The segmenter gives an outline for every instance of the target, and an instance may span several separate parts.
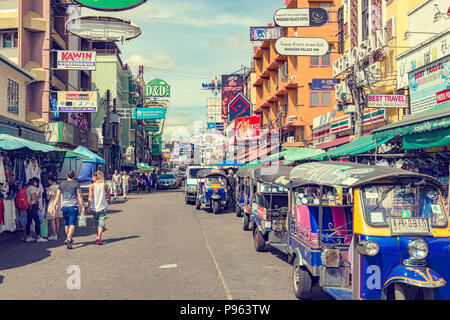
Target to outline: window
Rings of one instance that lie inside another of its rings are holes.
[[[16,82],[8,78],[7,102],[7,111],[10,113],[17,115],[19,114],[19,84]]]
[[[271,91],[271,80],[269,76],[268,81],[268,91],[270,97]]]
[[[320,8],[322,8],[326,10],[328,14],[328,19],[327,24],[333,23],[332,22],[332,13],[331,9],[332,5],[331,2],[320,2]]]
[[[288,104],[289,102],[288,95],[287,93],[284,97],[284,117],[287,117],[288,115]]]
[[[310,105],[313,106],[331,106],[331,92],[329,91],[311,91],[310,96]]]
[[[366,40],[368,38],[369,34],[369,0],[362,0],[362,40]]]
[[[276,89],[280,88],[279,87],[279,75],[278,70],[275,74],[276,80]]]
[[[322,56],[311,56],[310,59],[310,65],[313,66],[331,66],[331,57],[332,45],[329,45],[329,49],[328,53]]]
[[[18,47],[18,33],[16,32],[8,32],[6,33],[2,33],[2,48],[13,48]]]

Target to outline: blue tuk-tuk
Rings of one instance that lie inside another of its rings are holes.
[[[214,168],[216,169],[205,169],[198,172],[197,177],[198,179],[197,188],[196,209],[210,209],[214,214],[218,213],[220,209],[228,209],[227,179],[227,177],[224,171]]]
[[[395,168],[336,162],[318,162],[299,165],[292,170],[290,176],[290,204],[286,246],[278,248],[288,254],[288,260],[293,263],[293,286],[295,295],[301,299],[310,297],[313,286],[317,286],[336,299],[380,300],[391,300],[450,299],[450,287],[446,282],[450,277],[450,231],[447,211],[442,198],[442,184],[432,177]]]
[[[252,178],[256,185],[255,195],[252,198],[252,207],[251,218],[255,251],[262,252],[268,243],[272,246],[283,245],[286,243],[286,218],[288,213],[289,201],[288,189],[290,185],[289,176],[293,167],[287,166],[272,166],[270,167],[259,167],[252,172]]]

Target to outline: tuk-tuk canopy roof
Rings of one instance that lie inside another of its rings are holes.
[[[263,182],[269,183],[280,186],[285,187],[289,187],[290,182],[289,180],[291,171],[293,170],[293,166],[266,166],[260,167],[255,169],[252,175],[254,178]]]
[[[381,179],[398,178],[415,178],[424,179],[433,183],[438,187],[443,188],[442,184],[436,179],[430,176],[416,173],[395,168],[379,166],[372,166],[354,163],[344,162],[315,162],[302,164],[296,167],[291,171],[290,178],[292,186],[296,186],[313,183],[313,184],[329,186],[356,187],[371,183]]]
[[[198,172],[197,175],[198,178],[204,178],[211,175],[220,175],[226,177],[226,173],[222,170],[215,168],[213,169],[203,169]]]
[[[250,176],[252,172],[262,166],[254,166],[252,167],[243,167],[237,170],[236,175],[241,178],[243,177]]]

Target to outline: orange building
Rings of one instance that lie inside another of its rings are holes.
[[[314,37],[323,38],[328,41],[330,50],[325,56],[283,56],[278,54],[275,49],[275,41],[263,41],[260,46],[254,48],[254,57],[256,73],[256,80],[254,85],[257,89],[256,102],[254,113],[261,114],[263,131],[267,133],[275,129],[280,129],[280,142],[287,147],[312,146],[312,133],[313,119],[334,109],[335,101],[334,90],[320,90],[314,91],[311,87],[313,79],[333,79],[332,62],[340,57],[337,46],[338,36],[337,10],[341,5],[341,0],[286,0],[286,8],[323,8],[328,12],[329,18],[327,23],[319,27],[285,27],[282,32],[284,37]]]

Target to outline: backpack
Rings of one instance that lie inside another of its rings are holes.
[[[22,210],[28,210],[30,206],[28,202],[27,196],[26,192],[28,188],[28,186],[19,190],[16,196],[15,201],[15,205],[17,209]]]

